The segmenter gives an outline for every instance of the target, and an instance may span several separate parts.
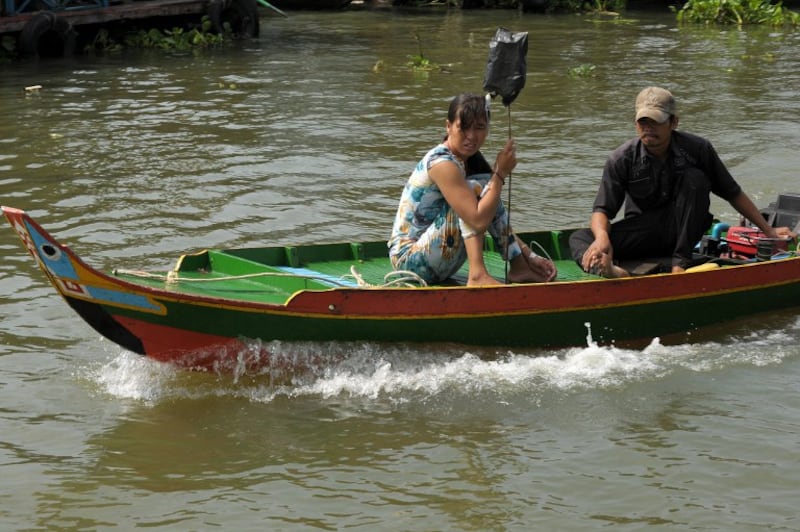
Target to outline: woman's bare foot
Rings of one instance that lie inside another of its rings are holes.
[[[500,285],[504,284],[493,277],[487,272],[483,272],[474,275],[470,273],[469,278],[468,276],[467,286],[484,286]]]
[[[531,255],[526,257],[521,255],[512,261],[508,276],[509,282],[514,283],[540,283],[552,281],[556,278],[557,271],[552,261],[539,256]]]

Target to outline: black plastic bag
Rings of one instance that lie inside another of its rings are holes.
[[[484,90],[493,96],[502,96],[503,105],[508,106],[514,101],[524,86],[526,79],[526,58],[528,47],[528,32],[522,32],[515,33],[504,28],[498,28],[489,45],[490,50],[484,81]]]

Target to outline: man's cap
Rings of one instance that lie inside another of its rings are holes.
[[[658,123],[663,123],[667,121],[669,117],[676,114],[676,107],[674,98],[670,91],[659,87],[647,87],[640,92],[637,97],[635,106],[636,116],[635,120],[637,121],[642,118],[649,118]]]

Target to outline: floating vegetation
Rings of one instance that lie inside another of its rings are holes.
[[[568,75],[573,78],[580,78],[591,77],[595,75],[596,66],[591,64],[583,64],[573,67],[568,70]]]
[[[766,53],[758,55],[744,54],[740,56],[740,59],[744,61],[755,61],[767,63],[773,63],[776,61],[776,57],[773,53],[766,52]]]
[[[639,20],[637,19],[627,17],[623,17],[620,13],[608,11],[591,11],[587,13],[587,21],[593,24],[599,25],[601,24],[624,25],[632,25],[639,24]]]
[[[439,70],[439,66],[427,59],[424,55],[422,48],[421,40],[418,33],[414,32],[414,37],[418,44],[418,54],[413,56],[408,56],[410,61],[406,64],[411,68],[412,71],[419,72],[426,72],[434,70]]]
[[[409,56],[409,61],[407,64],[412,70],[417,71],[429,71],[438,69],[438,66],[430,62],[428,59],[421,55],[414,56]]]

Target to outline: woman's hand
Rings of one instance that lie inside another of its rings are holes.
[[[511,137],[506,143],[503,149],[498,153],[494,167],[494,172],[497,173],[499,178],[504,182],[508,175],[513,171],[517,164],[515,145],[514,141]]]

